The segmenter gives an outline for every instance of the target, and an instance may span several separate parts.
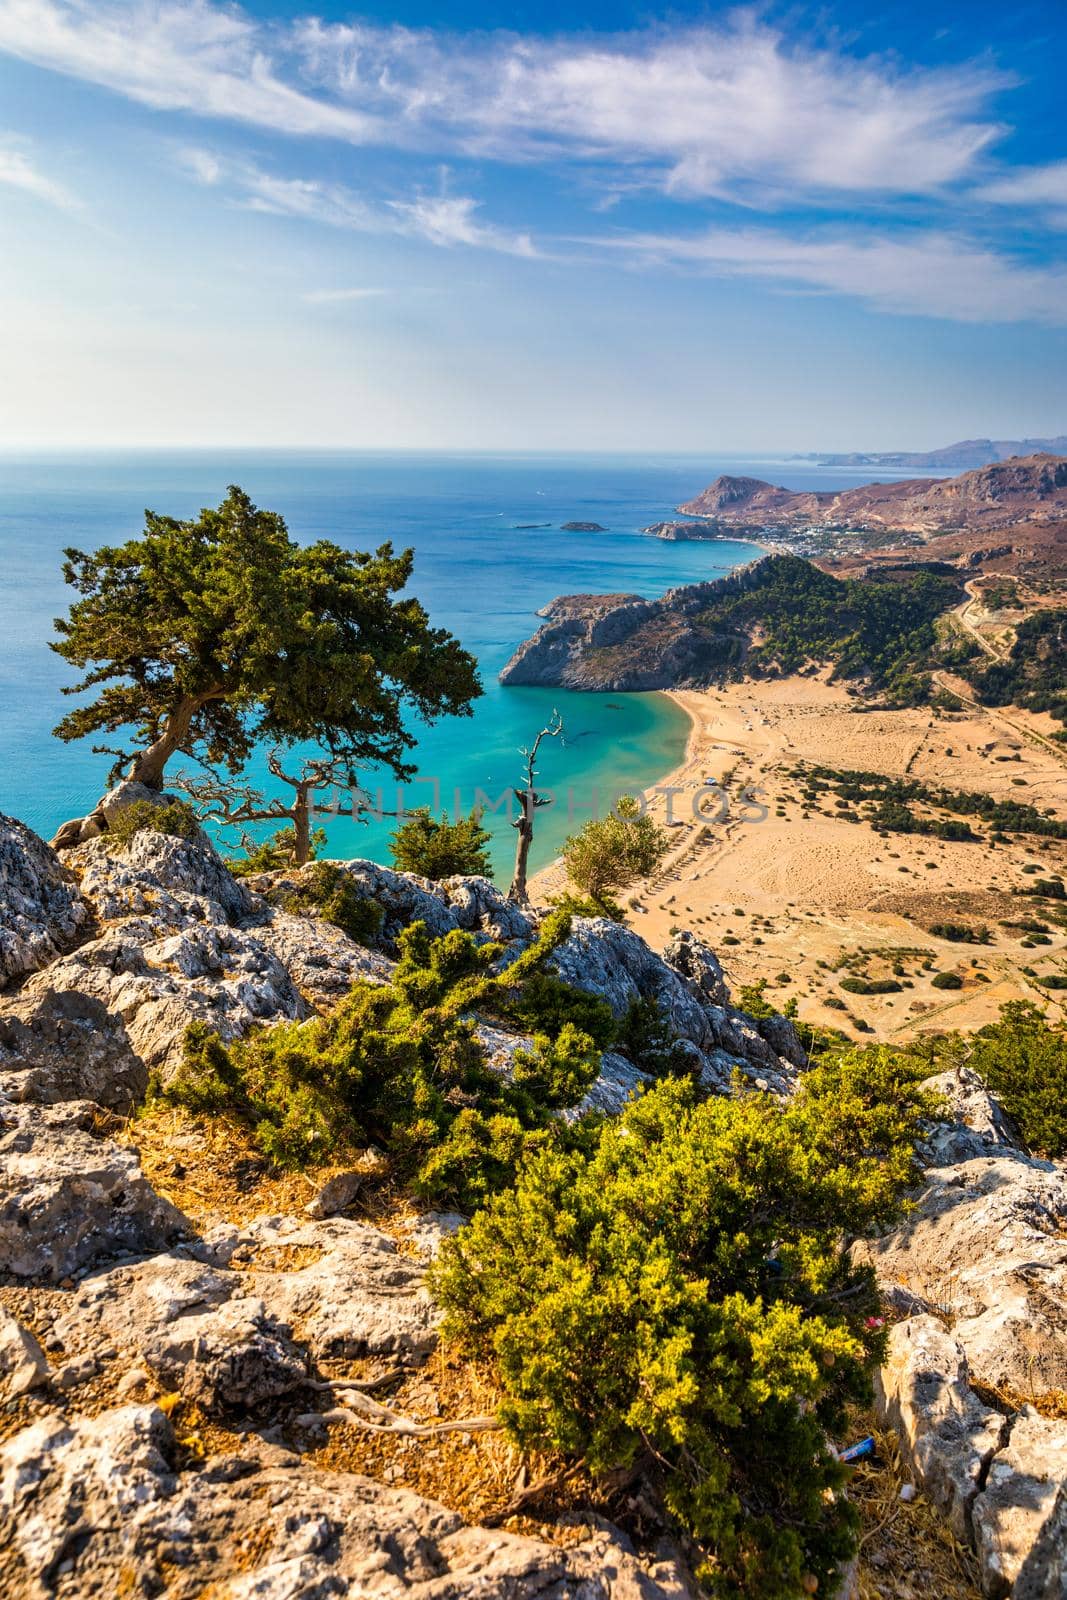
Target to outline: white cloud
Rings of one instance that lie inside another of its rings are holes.
[[[328,136],[360,143],[378,134],[375,120],[359,110],[310,95],[284,81],[276,71],[260,27],[237,8],[213,6],[206,0],[27,0],[0,0],[0,50],[26,61],[104,86],[156,109],[186,111],[203,116],[253,124],[292,134]]]
[[[1033,266],[949,234],[929,232],[901,239],[855,230],[795,238],[775,230],[753,229],[713,229],[694,235],[631,234],[583,242],[611,248],[638,264],[668,264],[724,277],[756,279],[811,292],[845,294],[889,313],[940,317],[964,322],[1025,321],[1067,324],[1067,268]]]
[[[742,14],[726,25],[630,35],[594,45],[577,40],[518,39],[502,34],[467,39],[361,26],[325,26],[313,20],[297,27],[309,72],[349,102],[394,103],[406,122],[447,128],[486,153],[527,156],[546,150],[650,166],[674,191],[718,195],[754,185],[827,192],[926,193],[961,178],[1002,130],[983,114],[993,91],[1007,81],[985,67],[905,71],[880,61],[787,44],[781,33]]]
[[[469,246],[532,259],[538,253],[528,232],[516,233],[478,218],[481,203],[472,196],[419,195],[409,200],[371,201],[341,185],[313,179],[278,177],[249,162],[225,161],[205,151],[182,151],[182,165],[199,181],[213,187],[223,187],[238,204],[255,211],[296,218],[354,231],[420,238],[439,247]]]
[[[1019,168],[995,181],[984,185],[978,192],[981,198],[999,204],[1036,208],[1046,222],[1060,228],[1067,227],[1067,159],[1044,165]]]
[[[744,13],[723,24],[616,36],[597,43],[496,34],[458,35],[375,26],[325,25],[311,18],[275,26],[205,0],[0,0],[0,50],[107,87],[153,107],[251,123],[276,131],[422,148],[472,151],[512,160],[559,155],[614,164],[681,194],[782,197],[801,202],[839,194],[928,194],[967,177],[1001,130],[986,112],[993,93],[1007,81],[981,64],[932,71],[789,42],[782,33]]]
[[[63,210],[73,211],[81,208],[80,203],[64,186],[45,175],[31,161],[25,152],[12,143],[0,141],[0,184],[20,190]]]

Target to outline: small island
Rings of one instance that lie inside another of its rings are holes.
[[[561,531],[570,532],[596,533],[609,531],[604,527],[595,521],[570,521],[561,525]]]

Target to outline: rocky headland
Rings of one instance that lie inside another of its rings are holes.
[[[945,479],[911,479],[882,484],[877,483],[836,491],[792,491],[752,477],[723,476],[677,509],[688,518],[704,518],[710,534],[817,528],[932,534],[965,527],[976,532],[1032,522],[1050,522],[1067,518],[1067,457],[1042,453],[999,462]]]
[[[176,1070],[188,1024],[206,1021],[226,1039],[331,1010],[356,978],[388,982],[400,932],[414,920],[499,941],[507,961],[531,943],[539,916],[513,907],[483,878],[433,883],[361,861],[338,864],[381,915],[373,949],[317,917],[284,909],[301,874],[235,880],[207,840],[140,831],[120,850],[103,835],[59,857],[19,822],[0,822],[0,1393],[0,1581],[9,1600],[79,1600],[100,1594],[271,1600],[353,1595],[495,1600],[680,1600],[700,1593],[678,1548],[637,1551],[624,1532],[594,1515],[524,1533],[465,1518],[419,1490],[430,1456],[481,1426],[437,1357],[437,1310],[422,1279],[437,1242],[464,1218],[366,1207],[380,1154],[317,1185],[278,1187],[237,1161],[229,1189],[204,1187],[205,1132],[177,1123],[168,1144],[135,1117],[150,1077],[165,1083]],[[926,1180],[904,1225],[855,1246],[884,1282],[893,1327],[879,1387],[881,1415],[897,1432],[908,1473],[979,1562],[986,1594],[1031,1600],[1063,1593],[1067,1422],[1053,1418],[1039,1396],[1067,1386],[1067,1180],[1060,1165],[1032,1158],[982,1083],[964,1070],[939,1083],[946,1109],[921,1148]],[[807,1065],[795,1028],[783,1016],[752,1017],[732,1004],[714,952],[684,932],[659,956],[632,930],[579,916],[553,958],[559,976],[622,1013],[633,997],[655,998],[707,1092],[734,1093],[735,1076],[786,1101]],[[615,1114],[644,1079],[623,1055],[605,1055],[588,1105]],[[493,1028],[486,1036],[502,1072],[523,1039]],[[1016,1392],[1038,1397],[1038,1406],[995,1399]],[[344,1438],[373,1443],[346,1456]]]

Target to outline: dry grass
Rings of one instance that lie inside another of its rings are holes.
[[[849,1486],[849,1494],[861,1514],[858,1590],[859,1600],[982,1600],[974,1554],[957,1542],[941,1512],[920,1492],[911,1502],[900,1499],[902,1485],[913,1482],[902,1462],[896,1436],[877,1427],[869,1413],[855,1419],[855,1435],[874,1434],[877,1446],[876,1460],[857,1464]]]

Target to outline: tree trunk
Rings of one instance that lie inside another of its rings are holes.
[[[156,792],[163,790],[165,765],[169,758],[178,751],[187,738],[195,715],[201,706],[217,695],[186,696],[167,718],[162,732],[145,751],[136,756],[124,781],[139,783]],[[51,842],[53,849],[60,850],[71,848],[108,830],[108,823],[100,801],[88,816],[68,820],[62,825]]]
[[[514,874],[507,898],[522,905],[528,904],[527,876],[528,858],[533,836],[533,818],[535,806],[535,797],[532,790],[526,790],[523,795],[523,813],[520,819],[514,824],[518,831]]]
[[[189,696],[184,698],[167,718],[162,732],[149,747],[136,757],[127,775],[129,780],[139,782],[152,789],[162,791],[164,784],[164,771],[167,760],[178,751],[186,739],[196,712],[204,702],[204,698]]]
[[[309,794],[307,786],[301,785],[297,787],[296,796],[291,813],[295,832],[295,865],[302,866],[311,859],[311,849],[309,815]]]

